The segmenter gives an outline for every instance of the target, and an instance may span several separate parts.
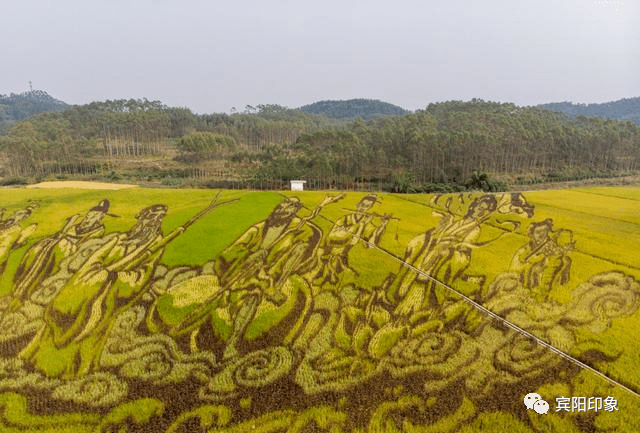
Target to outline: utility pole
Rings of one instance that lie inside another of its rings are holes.
[[[32,81],[30,79],[29,83],[30,91],[33,91],[32,85]]]

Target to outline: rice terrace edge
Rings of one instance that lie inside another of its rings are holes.
[[[5,432],[461,432],[640,432],[640,348],[634,331],[640,327],[640,189],[620,187],[522,193],[423,195],[323,192],[259,192],[130,188],[121,190],[11,189],[0,190],[0,431]]]

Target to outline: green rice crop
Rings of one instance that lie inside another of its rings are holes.
[[[447,279],[453,289],[489,308],[493,306],[512,322],[634,390],[640,390],[639,349],[635,330],[640,327],[640,313],[636,310],[608,319],[604,314],[624,304],[612,295],[588,311],[570,312],[551,327],[546,324],[553,312],[582,301],[574,293],[585,288],[594,276],[612,273],[640,282],[640,188],[599,188],[524,193],[527,202],[536,207],[533,217],[513,214],[492,216],[464,241],[448,245],[442,202],[435,204],[432,195],[378,194],[370,211],[374,227],[390,217],[376,249],[355,241],[344,264],[323,255],[331,246],[327,236],[345,216],[354,214],[365,193],[348,193],[340,200],[325,206],[313,220],[289,229],[292,237],[281,242],[285,249],[299,241],[305,224],[323,233],[307,261],[295,261],[300,250],[266,251],[262,260],[301,265],[301,269],[257,269],[234,278],[227,297],[219,296],[218,280],[207,273],[222,272],[221,257],[246,232],[264,230],[264,222],[285,197],[298,197],[304,205],[296,217],[307,218],[327,196],[338,196],[338,191],[274,192],[150,189],[139,188],[115,191],[0,189],[0,206],[6,208],[5,217],[35,200],[39,205],[23,226],[37,222],[38,228],[25,245],[11,252],[0,283],[0,297],[12,292],[14,275],[23,255],[34,243],[59,231],[72,214],[82,215],[106,197],[112,205],[103,221],[107,233],[129,231],[142,208],[158,203],[169,207],[161,227],[166,235],[187,221],[215,199],[229,203],[215,209],[166,246],[151,290],[127,304],[92,303],[91,320],[110,308],[123,308],[108,326],[113,337],[104,341],[111,365],[78,378],[59,378],[68,366],[79,361],[73,349],[52,345],[38,355],[49,358],[49,378],[24,362],[9,345],[0,346],[0,428],[4,431],[186,431],[194,427],[204,431],[324,431],[352,433],[434,431],[463,433],[505,431],[518,433],[640,431],[640,398],[633,395],[531,343],[439,286],[434,291],[441,308],[404,316],[389,288],[437,287],[400,263],[407,258],[409,243],[441,236],[438,254],[416,267],[433,265],[434,277]],[[501,279],[522,285],[512,265],[515,253],[531,242],[530,226],[551,219],[554,233],[569,229],[574,244],[568,281],[551,287],[545,300],[537,300],[524,287],[501,289]],[[555,397],[615,396],[620,411],[586,415],[555,413]],[[524,409],[522,398],[529,392],[539,392],[552,406],[547,416]],[[102,398],[106,403],[98,408],[83,390],[98,393],[112,383],[125,397]],[[322,263],[351,267],[332,283],[320,282]],[[233,329],[258,298],[254,320],[235,336]],[[202,286],[198,295],[186,296],[190,280],[196,273]],[[464,264],[460,275],[447,274],[447,265],[455,269],[456,260]],[[240,356],[224,348],[237,337]],[[154,323],[154,307],[165,323]],[[588,327],[576,323],[592,314]],[[463,214],[450,213],[451,220],[462,221]],[[481,195],[465,196],[466,206]],[[278,301],[281,287],[289,297]],[[175,281],[165,277],[175,270]]]

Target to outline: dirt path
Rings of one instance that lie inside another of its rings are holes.
[[[48,182],[42,182],[37,184],[27,185],[26,188],[52,189],[57,188],[65,188],[88,189],[115,190],[138,187],[138,185],[128,184],[122,184],[98,182],[80,181],[52,181]]]

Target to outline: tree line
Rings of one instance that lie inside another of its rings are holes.
[[[415,189],[435,183],[455,183],[461,186],[479,172],[525,176],[551,177],[573,172],[609,173],[638,170],[640,166],[640,127],[632,123],[592,117],[570,118],[562,114],[535,107],[522,108],[514,105],[473,100],[469,102],[454,101],[429,105],[426,109],[402,116],[376,118],[365,122],[361,119],[354,120],[349,127],[302,134],[295,143],[283,149],[260,167],[259,177],[323,177],[359,179],[376,182],[382,179],[387,183],[409,185]]]
[[[524,179],[547,179],[572,173],[612,174],[640,170],[640,126],[627,122],[584,116],[571,117],[539,107],[524,107],[475,99],[467,102],[453,101],[431,104],[424,109],[403,115],[341,120],[275,105],[247,106],[243,112],[198,115],[186,108],[168,107],[160,102],[143,99],[97,102],[52,113],[43,113],[12,124],[7,135],[0,138],[0,149],[5,161],[3,176],[45,176],[58,173],[75,174],[91,171],[91,166],[107,164],[111,171],[133,157],[157,156],[173,159],[175,163],[202,169],[211,160],[223,161],[235,178],[262,185],[275,180],[283,182],[296,178],[316,179],[309,184],[336,188],[359,184],[400,191],[432,190],[435,185],[470,185],[487,173]]]
[[[176,151],[180,153],[177,159],[200,161],[223,156],[230,157],[229,152],[213,152],[209,149],[195,149],[192,134],[213,134],[231,149],[241,153],[253,153],[262,151],[268,145],[282,146],[294,142],[301,133],[340,123],[322,116],[315,116],[273,105],[260,105],[256,107],[248,107],[243,113],[196,115],[186,108],[166,106],[159,101],[129,99],[97,102],[79,106],[72,106],[63,111],[36,114],[25,120],[11,124],[6,135],[0,138],[0,148],[6,162],[4,176],[43,176],[59,173],[71,174],[84,173],[80,168],[89,160],[117,168],[120,160],[169,153]]]

